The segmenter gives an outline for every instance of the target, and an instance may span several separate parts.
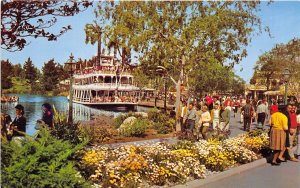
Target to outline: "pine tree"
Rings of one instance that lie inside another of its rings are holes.
[[[23,67],[25,74],[25,79],[29,79],[28,80],[30,84],[34,83],[37,77],[36,67],[33,64],[31,59],[29,57],[26,62],[25,60],[25,62]]]
[[[15,64],[17,65],[13,65],[13,76],[16,77],[20,77],[20,79],[23,75],[24,77],[24,71],[21,65],[22,64]]]
[[[43,88],[47,91],[52,91],[56,86],[59,82],[59,72],[57,66],[57,62],[56,64],[53,58],[43,65],[45,66],[42,67],[43,77],[42,75],[42,80]]]

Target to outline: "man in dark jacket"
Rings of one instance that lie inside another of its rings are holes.
[[[16,117],[12,123],[10,127],[10,128],[13,132],[12,136],[15,137],[24,137],[26,132],[26,118],[24,116],[24,107],[21,105],[19,104],[15,106],[16,112]]]

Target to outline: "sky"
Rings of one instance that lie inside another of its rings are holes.
[[[44,63],[54,58],[57,63],[64,64],[68,59],[72,52],[75,58],[89,59],[97,53],[97,45],[85,44],[85,34],[84,30],[85,24],[92,23],[95,18],[93,13],[95,5],[84,12],[72,17],[59,17],[56,25],[50,30],[58,33],[61,27],[71,25],[72,29],[56,40],[58,41],[48,41],[42,38],[36,39],[30,39],[31,43],[21,51],[15,52],[11,52],[1,49],[1,59],[8,59],[14,64],[18,63],[23,64],[30,57],[37,68],[41,69]],[[245,80],[248,84],[253,74],[253,70],[255,63],[260,55],[267,51],[270,51],[277,43],[286,43],[295,37],[300,39],[300,0],[296,1],[276,1],[267,6],[267,2],[262,2],[261,9],[258,13],[259,17],[261,18],[263,27],[267,25],[270,29],[272,37],[270,37],[268,33],[264,32],[258,35],[254,35],[249,46],[246,47],[248,54],[248,56],[242,60],[242,62],[234,67],[235,73]]]

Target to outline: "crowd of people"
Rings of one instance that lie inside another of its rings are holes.
[[[288,153],[287,159],[298,163],[298,157],[300,154],[299,137],[298,139],[296,157],[294,155],[291,149],[296,134],[300,135],[300,109],[297,105],[297,101],[292,100],[286,105],[282,104],[282,98],[277,99],[279,100],[271,99],[272,104],[270,106],[265,99],[259,101],[254,99],[252,100],[245,98],[238,99],[229,97],[225,98],[220,98],[207,96],[200,100],[194,100],[188,103],[186,100],[183,100],[178,110],[176,119],[180,127],[177,127],[180,131],[188,135],[196,135],[197,139],[199,139],[201,135],[203,139],[207,139],[207,134],[209,129],[214,130],[228,131],[230,126],[231,111],[233,111],[233,116],[236,117],[238,112],[240,113],[240,121],[243,125],[243,130],[249,133],[252,123],[256,122],[256,129],[264,129],[269,128],[270,142],[270,147],[274,152],[274,157],[272,161],[272,165],[279,165],[281,161],[286,161],[284,154]]]
[[[97,96],[93,97],[91,101],[92,103],[101,102],[130,102],[134,103],[138,102],[138,97],[136,96]]]

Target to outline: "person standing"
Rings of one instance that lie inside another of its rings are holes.
[[[251,106],[250,101],[248,98],[246,101],[246,105],[242,107],[241,111],[243,115],[243,118],[244,126],[243,130],[249,132],[250,130],[251,120],[253,115],[254,109],[252,105]]]
[[[291,126],[291,122],[290,113],[292,109],[292,105],[291,104],[287,104],[285,109],[281,111],[283,112],[282,113],[287,117],[288,121],[288,130],[285,130],[286,136],[285,149],[280,152],[279,157],[278,157],[280,161],[282,161],[286,162],[286,158],[284,158],[284,156],[286,149],[288,152],[290,147],[289,134],[290,134],[289,131]]]
[[[210,112],[209,114],[208,107],[204,105],[202,108],[202,112],[199,123],[200,125],[200,131],[202,135],[203,139],[207,140],[207,133],[208,129],[211,119]]]
[[[299,158],[300,154],[300,109],[297,109],[296,116],[297,114],[297,126],[298,124],[297,131],[297,148],[295,152],[295,155],[297,159]]]
[[[284,108],[280,108],[280,112],[276,112],[272,114],[271,119],[272,125],[271,123],[270,134],[270,149],[272,149],[274,153],[273,158],[271,164],[277,166],[281,165],[280,164],[279,162],[284,161],[284,159],[280,158],[280,154],[284,153],[286,145],[286,135],[285,131],[288,130],[288,120],[286,116],[281,112]]]
[[[224,103],[225,107],[225,108],[229,109],[230,112],[231,110],[233,105],[232,100],[229,96],[225,101]]]
[[[189,107],[189,108],[186,114],[186,127],[188,135],[189,137],[193,132],[193,130],[195,126],[195,122],[197,117],[196,114],[196,110],[193,105],[194,104],[190,104]]]
[[[210,114],[212,121],[213,129],[215,130],[218,126],[219,128],[220,116],[220,111],[219,106],[220,105],[216,104],[214,105],[214,109],[211,110],[211,114]]]
[[[276,112],[278,112],[278,106],[276,101],[275,99],[272,103],[270,110],[270,114],[272,114]]]
[[[289,142],[290,147],[288,148],[287,148],[289,156],[291,161],[296,162],[298,162],[298,160],[296,159],[292,150],[293,142],[295,138],[297,129],[297,118],[295,110],[296,110],[296,106],[292,105],[292,107],[290,111],[289,110],[290,121],[290,125],[291,123],[289,130],[289,140],[290,144]]]
[[[266,105],[266,101],[264,100],[258,105],[257,110],[257,128],[260,129],[264,129],[264,124],[265,120],[268,115],[268,109]]]
[[[226,105],[222,105],[221,107],[220,114],[220,128],[223,132],[223,130],[227,130],[229,129],[230,115],[230,111],[229,109],[224,106]]]
[[[53,121],[54,113],[52,112],[52,108],[50,104],[48,103],[44,103],[42,106],[42,121],[46,122],[44,123],[47,124],[49,128],[53,128],[54,124],[53,126]]]
[[[19,104],[15,106],[16,112],[16,116],[14,120],[13,121],[10,126],[10,130],[12,131],[12,140],[17,140],[15,141],[21,140],[25,137],[26,129],[26,118],[24,116],[24,107],[21,105]]]
[[[177,115],[177,121],[179,121],[180,127],[180,131],[183,132],[185,128],[184,126],[185,120],[184,122],[184,118],[187,112],[187,108],[186,103],[187,102],[183,101],[181,106],[179,107]]]
[[[199,140],[199,135],[201,126],[200,124],[201,114],[203,113],[200,105],[197,105],[196,108],[196,120],[195,124],[196,130],[196,140]]]

